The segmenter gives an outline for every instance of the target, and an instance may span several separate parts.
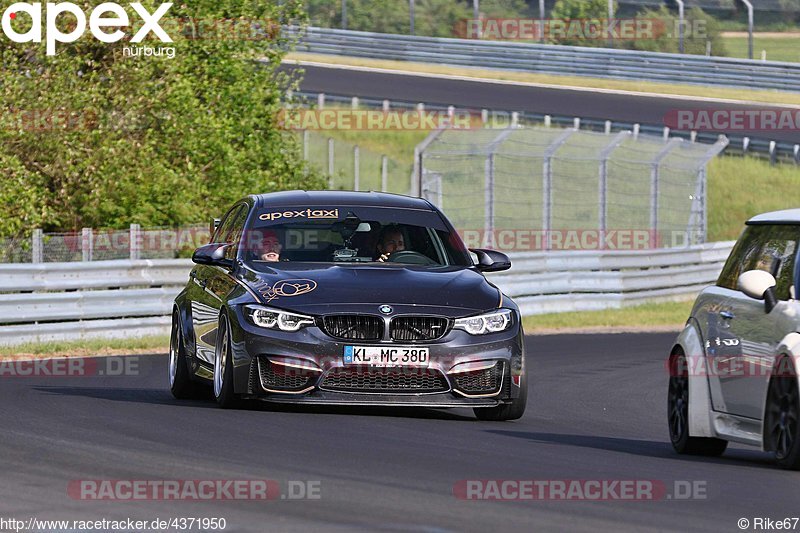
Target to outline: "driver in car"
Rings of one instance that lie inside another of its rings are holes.
[[[276,232],[269,230],[263,232],[258,255],[258,260],[269,262],[276,262],[281,261],[280,255],[282,248]]]
[[[405,244],[403,235],[397,226],[388,226],[382,230],[378,240],[377,249],[377,261],[384,262],[388,260],[390,255],[393,253],[405,250]]]

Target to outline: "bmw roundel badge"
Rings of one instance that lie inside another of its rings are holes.
[[[379,311],[382,313],[387,315],[392,313],[393,309],[391,306],[387,305],[383,305],[379,307]]]

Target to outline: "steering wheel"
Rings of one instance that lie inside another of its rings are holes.
[[[421,253],[410,250],[403,250],[391,254],[387,260],[388,262],[417,265],[434,265],[438,263]]]

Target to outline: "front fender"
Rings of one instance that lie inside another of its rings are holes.
[[[689,435],[693,437],[716,437],[712,422],[711,411],[711,401],[708,380],[708,369],[703,339],[696,320],[691,318],[676,339],[676,343],[671,353],[670,360],[680,349],[686,357],[688,365],[689,395]],[[668,369],[674,368],[670,363]]]

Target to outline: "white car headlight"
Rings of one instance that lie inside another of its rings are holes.
[[[246,312],[251,322],[257,326],[277,330],[291,332],[297,331],[303,327],[314,324],[315,322],[313,317],[302,315],[281,310],[252,305],[246,306]]]
[[[481,335],[503,331],[510,328],[512,323],[512,311],[504,309],[471,317],[461,318],[455,320],[454,329],[461,329],[472,335]]]

